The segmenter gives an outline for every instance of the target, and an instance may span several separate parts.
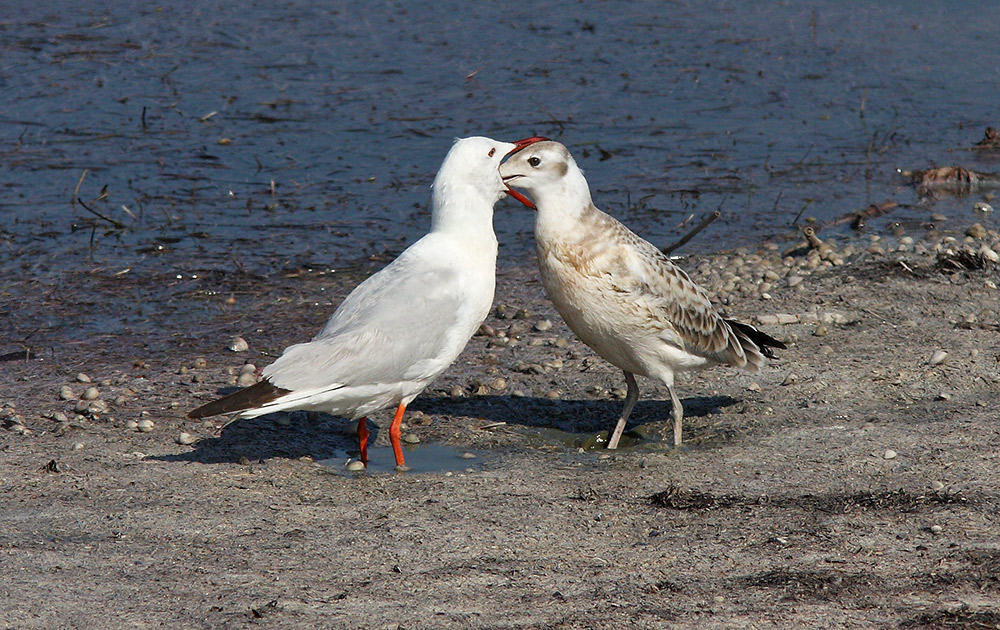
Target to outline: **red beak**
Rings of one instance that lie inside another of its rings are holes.
[[[543,141],[549,141],[549,138],[538,136],[534,136],[519,140],[514,142],[515,148],[508,152],[507,157],[535,143]],[[527,197],[523,194],[513,189],[505,183],[507,187],[507,194],[523,204],[527,207],[534,210],[537,209],[534,203]]]
[[[549,141],[550,139],[546,137],[535,136],[519,140],[514,142],[515,148],[508,152],[507,156],[511,155],[523,149],[532,144],[542,141]]]

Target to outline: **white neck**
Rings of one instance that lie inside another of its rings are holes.
[[[467,241],[475,241],[485,245],[491,243],[494,249],[496,245],[496,239],[493,229],[493,205],[497,199],[491,198],[478,187],[472,184],[435,182],[432,195],[432,223],[431,228],[433,232],[449,234]]]

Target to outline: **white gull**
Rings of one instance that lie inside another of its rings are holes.
[[[624,407],[606,447],[616,448],[639,393],[634,374],[660,379],[667,386],[672,404],[674,445],[681,446],[683,409],[674,389],[674,374],[722,364],[758,371],[772,354],[769,347],[786,347],[780,342],[746,324],[723,318],[714,308],[706,292],[660,250],[593,205],[587,181],[564,145],[535,138],[519,143],[520,148],[499,169],[505,183],[528,191],[535,205],[519,196],[523,203],[536,208],[535,238],[538,263],[545,291],[567,324],[582,341],[623,372],[628,386]]]
[[[477,136],[456,141],[447,155],[433,183],[431,231],[402,252],[393,262],[357,286],[342,302],[320,333],[309,342],[289,346],[275,362],[263,369],[261,382],[189,412],[190,419],[234,412],[233,419],[251,418],[279,411],[308,410],[324,412],[357,420],[361,459],[367,466],[367,415],[393,405],[397,408],[388,432],[398,468],[406,468],[400,441],[400,425],[407,405],[456,359],[489,312],[494,295],[497,243],[492,224],[494,204],[507,192],[497,170],[503,157],[520,146]]]

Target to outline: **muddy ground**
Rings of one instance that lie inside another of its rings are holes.
[[[622,376],[578,343],[545,300],[533,267],[502,260],[495,312],[455,366],[414,403],[406,430],[421,442],[477,454],[465,470],[396,474],[378,467],[358,476],[343,472],[353,443],[341,419],[292,415],[241,421],[222,429],[185,419],[184,412],[234,385],[239,367],[314,334],[340,298],[381,260],[352,273],[280,275],[206,274],[195,282],[93,269],[47,284],[27,277],[8,279],[0,302],[19,333],[46,321],[28,340],[36,358],[0,362],[4,430],[0,432],[0,564],[3,568],[1,620],[9,628],[233,627],[514,628],[857,627],[982,628],[1000,625],[1000,444],[998,270],[939,265],[934,252],[895,252],[896,240],[867,250],[863,245],[813,269],[770,249],[686,260],[681,263],[718,295],[729,315],[755,322],[790,346],[765,372],[751,375],[720,367],[679,380],[686,412],[684,449],[670,449],[666,391],[645,379],[625,448],[613,453],[591,447],[620,411]],[[63,385],[82,395],[81,371],[91,378],[102,402],[82,416],[73,412],[90,404],[59,398]],[[107,335],[89,323],[123,302],[133,305],[127,325]],[[252,350],[233,354],[225,345],[239,333]],[[372,458],[392,461],[383,430]],[[154,422],[148,433],[133,428],[140,419]],[[384,428],[389,411],[372,418]],[[21,348],[9,338],[3,353]],[[197,441],[179,444],[182,431]]]

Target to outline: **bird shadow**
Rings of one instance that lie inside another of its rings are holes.
[[[238,420],[225,426],[215,435],[203,438],[192,445],[191,450],[181,453],[149,456],[150,459],[171,462],[196,462],[204,464],[246,463],[274,458],[294,459],[307,456],[319,461],[348,455],[357,458],[357,440],[348,420],[327,414],[299,412],[282,412],[250,419]],[[491,422],[522,426],[539,434],[555,430],[568,436],[563,441],[572,447],[584,444],[596,432],[609,431],[622,409],[623,401],[588,399],[550,399],[542,397],[518,397],[507,395],[485,395],[469,397],[431,396],[417,398],[409,407],[409,412],[419,411],[432,416],[472,417]],[[645,400],[637,403],[630,417],[626,435],[644,425],[668,425],[670,420],[671,402],[662,400]],[[691,397],[683,401],[686,418],[705,417],[740,401],[727,396]],[[378,423],[369,422],[369,444],[375,444],[380,430]],[[651,433],[644,430],[641,435],[632,434],[641,441]]]
[[[147,458],[170,462],[195,462],[207,464],[256,462],[272,458],[296,459],[307,456],[318,461],[346,454],[357,456],[358,446],[356,436],[348,428],[350,422],[346,419],[325,414],[300,412],[280,412],[250,419],[241,419],[224,426],[214,435],[203,438],[192,444],[191,450],[181,453],[152,456]],[[371,431],[370,444],[378,437],[378,426],[369,425]]]

